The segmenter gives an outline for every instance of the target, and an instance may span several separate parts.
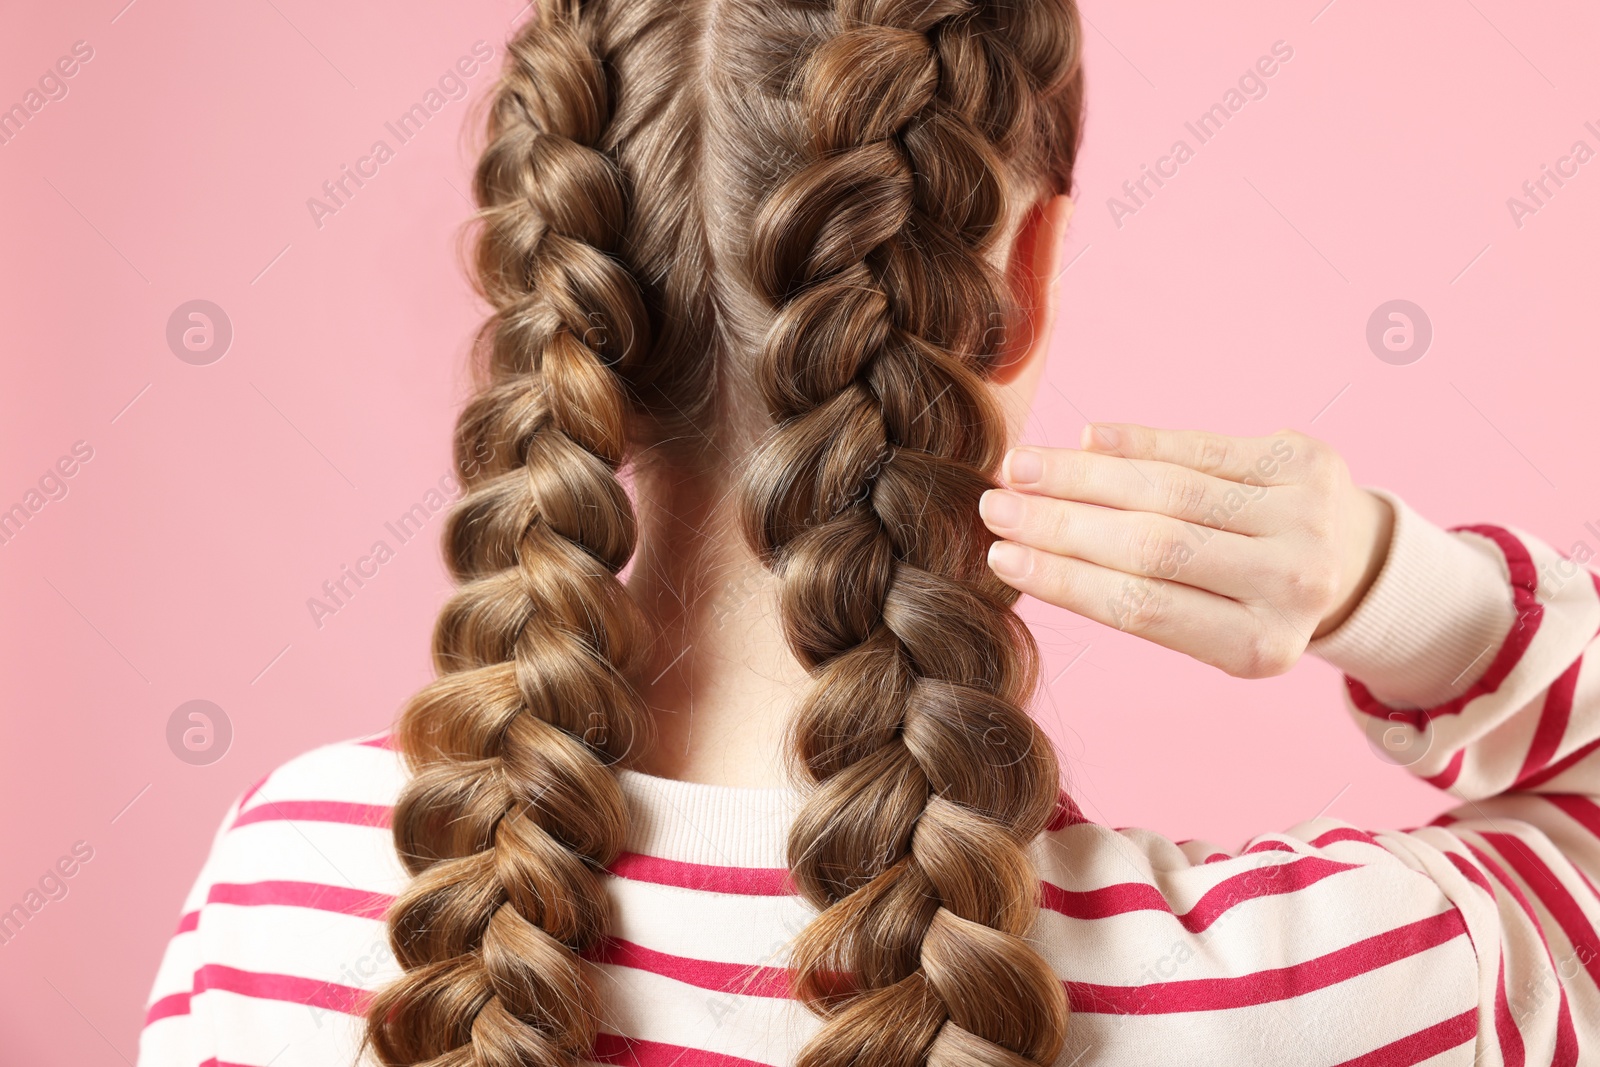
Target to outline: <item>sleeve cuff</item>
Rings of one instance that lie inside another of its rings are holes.
[[[1453,534],[1427,520],[1392,492],[1371,486],[1365,488],[1387,501],[1394,508],[1394,528],[1387,558],[1375,581],[1353,613],[1338,628],[1309,644],[1309,651],[1363,684],[1378,701],[1395,708],[1424,708],[1439,705],[1466,691],[1487,669],[1516,618],[1508,571],[1497,551],[1486,542]]]

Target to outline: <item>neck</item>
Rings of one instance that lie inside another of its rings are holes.
[[[776,579],[752,554],[739,533],[732,476],[689,476],[669,470],[644,468],[636,472],[640,542],[628,583],[635,600],[656,625],[659,636],[652,664],[640,680],[642,693],[657,723],[657,744],[634,766],[649,775],[715,785],[765,787],[789,785],[784,768],[784,732],[790,714],[810,683],[807,674],[787,648],[779,617]]]

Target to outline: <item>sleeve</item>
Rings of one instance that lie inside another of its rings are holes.
[[[138,1067],[196,1067],[217,1062],[214,1035],[210,1033],[203,1018],[191,1013],[191,997],[203,963],[200,942],[199,921],[216,874],[219,846],[225,834],[231,829],[251,789],[232,802],[213,838],[207,858],[184,900],[177,926],[165,949],[146,1003],[145,1021],[139,1040]]]
[[[1440,885],[1465,921],[1479,962],[1478,1061],[1483,1064],[1579,1063],[1579,1049],[1600,1046],[1600,762],[1600,575],[1586,566],[1594,551],[1580,540],[1568,556],[1522,530],[1489,524],[1439,529],[1390,493],[1375,489],[1395,507],[1396,523],[1389,557],[1370,591],[1345,624],[1312,645],[1312,651],[1345,673],[1346,705],[1376,749],[1459,802],[1426,828],[1382,835],[1384,846]]]

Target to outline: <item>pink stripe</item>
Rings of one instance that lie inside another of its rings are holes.
[[[624,852],[608,867],[609,873],[624,879],[702,891],[747,896],[795,896],[786,868],[749,868],[703,865]]]
[[[173,936],[197,929],[201,910],[197,909],[182,915]]]
[[[762,1063],[710,1051],[602,1033],[595,1040],[592,1057],[596,1062],[621,1065],[625,1067],[770,1067]]]
[[[1463,841],[1470,852],[1518,904],[1539,937],[1552,971],[1558,974],[1543,928],[1530,902],[1516,883],[1498,862],[1469,842]],[[1559,994],[1556,1049],[1551,1067],[1573,1067],[1577,1061],[1577,1039],[1570,1015],[1570,1009],[1565,987],[1558,978],[1557,983]]]
[[[1459,714],[1467,704],[1481,696],[1494,692],[1517,665],[1539,629],[1544,615],[1544,605],[1539,601],[1537,569],[1526,546],[1510,531],[1498,526],[1478,525],[1451,528],[1451,532],[1470,532],[1495,542],[1506,562],[1517,615],[1493,660],[1482,677],[1464,692],[1452,700],[1429,709],[1395,709],[1377,700],[1362,682],[1347,676],[1346,681],[1352,703],[1360,710],[1375,717],[1406,723],[1420,731],[1428,721],[1441,716]]]
[[[1557,1022],[1556,1044],[1552,1054],[1551,1067],[1577,1067],[1579,1056],[1579,1044],[1567,1000],[1564,986],[1561,991],[1559,1012]]]
[[[1410,1067],[1474,1039],[1477,1033],[1478,1025],[1475,1010],[1470,1010],[1361,1056],[1344,1062],[1336,1067]]]
[[[1556,920],[1569,941],[1582,957],[1586,969],[1595,983],[1600,984],[1600,941],[1578,902],[1545,863],[1521,840],[1511,835],[1497,832],[1482,832],[1483,838],[1491,843]]]
[[[267,801],[240,814],[234,824],[234,828],[259,822],[284,821],[327,822],[388,829],[392,809],[388,806],[332,801],[306,800]]]
[[[1511,1013],[1505,985],[1505,958],[1502,950],[1498,965],[1498,970],[1495,1001],[1495,1026],[1503,1058],[1507,1067],[1525,1067],[1525,1050],[1520,1032]],[[1468,859],[1456,853],[1446,852],[1447,857],[1462,875],[1485,892],[1491,901],[1495,901],[1495,892],[1485,873]]]
[[[1347,841],[1357,841],[1382,847],[1375,836],[1369,832],[1351,827],[1342,827],[1326,832],[1309,842],[1312,848],[1320,848],[1336,843]]]
[[[695,890],[747,896],[794,896],[786,868],[743,868],[696,864],[624,852],[614,861],[609,870],[616,877]],[[317,821],[383,828],[389,827],[392,809],[386,806],[327,801],[268,801],[241,814],[234,826],[271,821]]]
[[[1492,898],[1494,894],[1493,889],[1484,873],[1469,860],[1457,854],[1447,852],[1446,855],[1449,860],[1463,876],[1483,890]]]
[[[1292,845],[1286,842],[1275,840],[1264,840],[1251,845],[1245,849],[1242,854],[1246,855],[1269,851],[1282,851],[1293,852],[1297,851]]]
[[[1526,1059],[1525,1045],[1510,1008],[1505,982],[1505,958],[1503,952],[1499,960],[1494,1009],[1495,1028],[1505,1067],[1525,1067]]]
[[[1071,918],[1088,920],[1101,919],[1132,912],[1153,911],[1172,915],[1188,932],[1197,933],[1208,928],[1223,914],[1236,905],[1265,897],[1292,893],[1313,885],[1325,878],[1357,866],[1308,856],[1290,862],[1246,871],[1223,880],[1204,893],[1186,913],[1174,913],[1168,901],[1157,887],[1148,883],[1122,883],[1087,891],[1070,891],[1047,882],[1043,883],[1043,907]]]
[[[368,738],[357,743],[364,747],[372,747],[391,751],[395,750],[394,738],[392,733],[385,733],[373,738]]]
[[[1593,753],[1600,745],[1600,738],[1583,746],[1557,762],[1551,764],[1543,770],[1515,783],[1515,787],[1522,790],[1532,790],[1558,777]]]
[[[240,906],[283,906],[320,910],[369,919],[383,919],[394,899],[392,895],[322,884],[292,881],[264,881],[253,883],[216,883],[210,889],[206,903],[226,904]]]
[[[240,797],[238,806],[241,813],[250,800],[265,784],[271,775],[269,772],[249,787]]]
[[[1065,790],[1060,790],[1057,803],[1051,819],[1046,828],[1047,832],[1057,832],[1069,826],[1085,824],[1091,822],[1083,814],[1073,799]]]
[[[1600,806],[1587,797],[1569,794],[1542,794],[1544,799],[1564,812],[1587,829],[1593,835],[1600,839]]]
[[[1463,767],[1466,747],[1457,750],[1443,771],[1433,776],[1427,776],[1423,780],[1442,790],[1447,790],[1455,784]]]
[[[725,993],[785,999],[788,995],[788,978],[784,968],[707,961],[672,955],[617,938],[609,938],[587,956],[593,963],[619,966],[655,974],[704,989]]]
[[[148,1026],[161,1019],[189,1014],[192,993],[186,991],[168,995],[157,1000],[148,1007],[144,1025]]]
[[[247,971],[212,963],[203,966],[196,972],[193,992],[195,996],[207,991],[223,991],[251,998],[301,1004],[311,1007],[353,1015],[362,1013],[368,993],[357,988],[295,976]]]
[[[1547,690],[1535,735],[1513,788],[1547,767],[1554,758],[1567,729],[1579,672],[1583,661],[1580,656]]]
[[[1265,970],[1237,977],[1184,980],[1133,986],[1116,986],[1074,982],[1065,983],[1073,1010],[1093,1014],[1147,1015],[1226,1010],[1284,1000],[1332,986],[1451,941],[1467,931],[1458,912],[1453,909],[1374,936],[1316,958],[1287,967]]]

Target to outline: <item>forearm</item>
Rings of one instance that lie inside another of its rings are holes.
[[[1480,798],[1518,789],[1549,789],[1552,778],[1566,791],[1600,794],[1600,761],[1588,758],[1600,747],[1600,692],[1583,660],[1600,656],[1593,648],[1600,625],[1600,578],[1538,538],[1510,527],[1474,526],[1445,532],[1389,493],[1397,522],[1387,562],[1365,597],[1343,625],[1313,644],[1311,650],[1346,673],[1348,702],[1359,723],[1395,739],[1413,773],[1462,797]]]

